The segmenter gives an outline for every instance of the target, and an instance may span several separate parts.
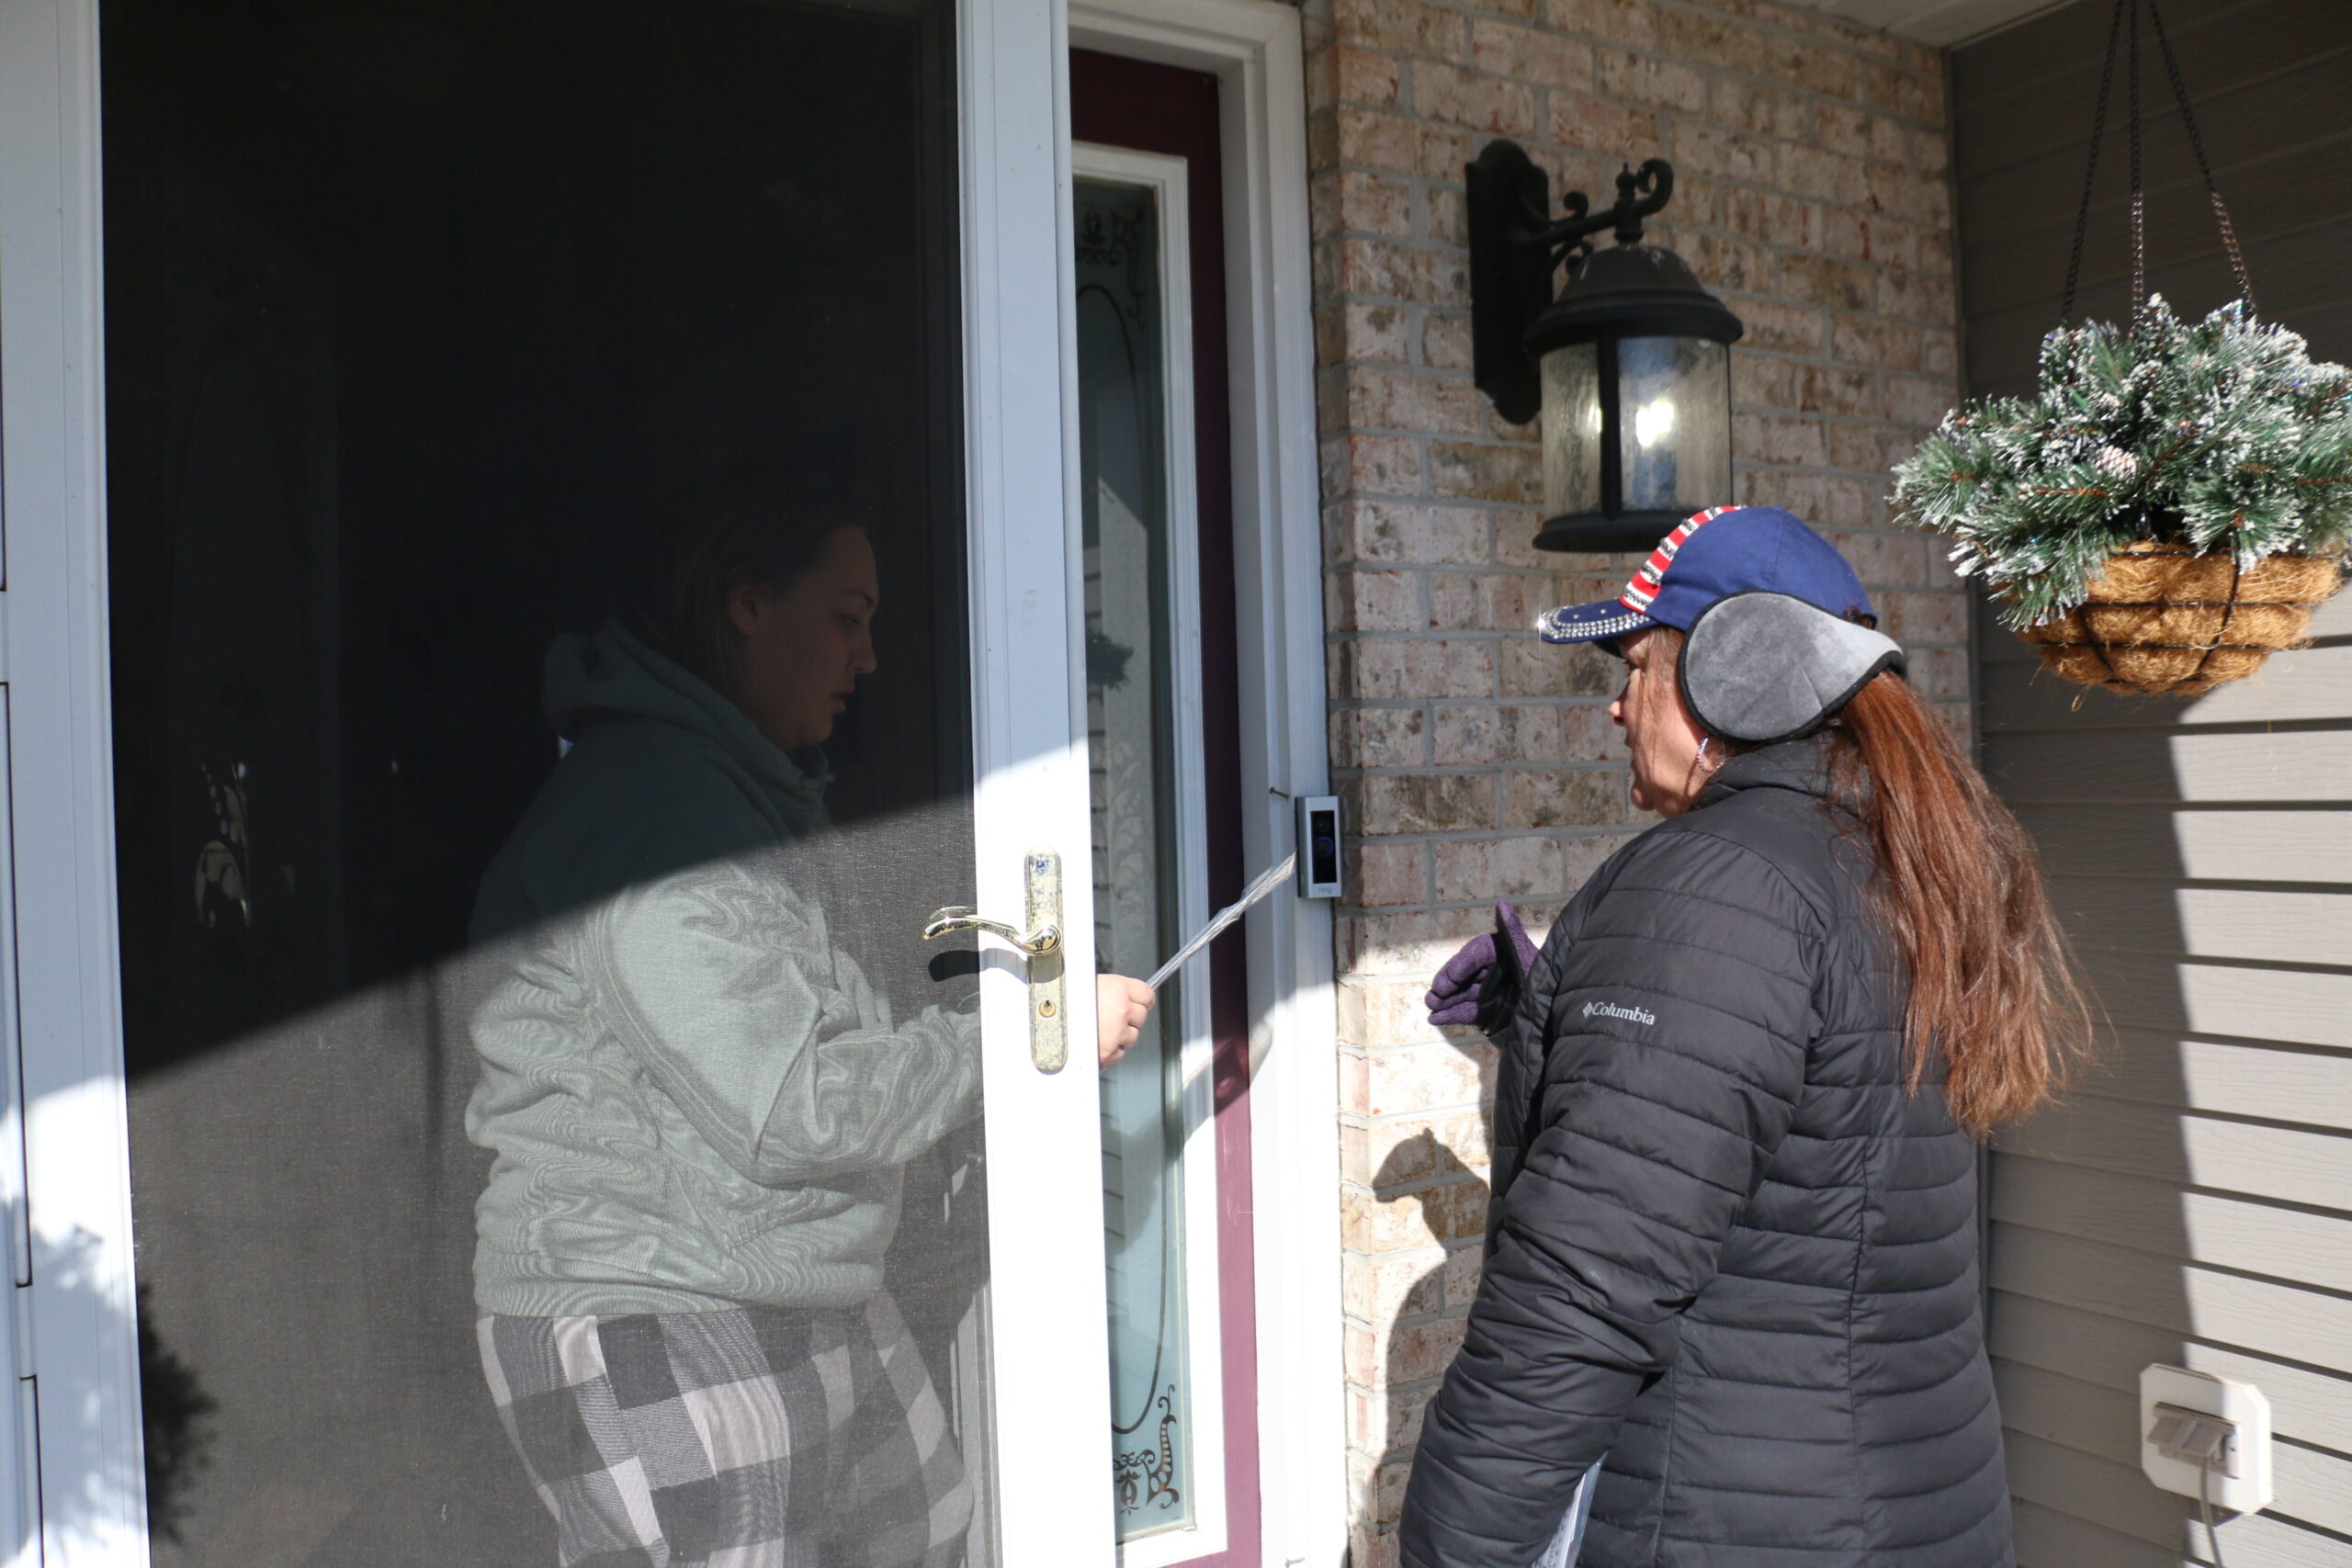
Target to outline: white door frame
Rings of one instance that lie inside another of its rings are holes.
[[[1210,73],[1220,79],[1244,799],[1244,865],[1269,864],[1292,848],[1295,799],[1328,789],[1322,567],[1314,388],[1303,51],[1299,12],[1274,0],[1070,0],[1071,45]],[[1266,1568],[1338,1568],[1345,1551],[1347,1504],[1339,1180],[1337,1038],[1330,905],[1276,897],[1248,917],[1261,1498]]]
[[[6,1544],[21,1562],[143,1564],[146,1547],[118,973],[104,513],[102,314],[96,6],[92,0],[0,0],[0,484],[7,562],[6,636],[15,863],[24,1185],[9,1197],[29,1193],[30,1287],[17,1291],[16,1373],[37,1391],[40,1487],[48,1505],[34,1515],[28,1488],[12,1490],[24,1521]],[[42,1540],[26,1540],[37,1517]]]
[[[983,987],[989,1238],[997,1534],[1006,1568],[1049,1562],[1109,1567],[1115,1531],[1108,1456],[1111,1416],[1097,1073],[1093,1068],[1093,911],[1082,638],[1083,569],[1080,512],[1066,21],[1060,0],[959,0],[956,35],[971,607],[974,644],[975,832],[980,912],[1021,924],[1023,849],[1050,844],[1061,854],[1071,1066],[1042,1076],[1029,1062],[1026,987]]]
[[[12,1106],[0,1142],[0,1201],[30,1216],[31,1286],[0,1292],[1,1316],[29,1325],[3,1340],[28,1404],[38,1384],[40,1543],[24,1539],[29,1445],[0,1418],[0,1562],[135,1568],[147,1562],[114,863],[104,480],[101,207],[96,0],[0,0],[0,525],[6,530],[5,640],[16,908],[23,1083],[21,1181]],[[960,0],[958,41],[967,470],[974,656],[977,880],[983,912],[1021,919],[1023,850],[1051,845],[1063,856],[1069,975],[1092,974],[1086,760],[1075,607],[1080,601],[1071,382],[1066,20],[1058,0]],[[1102,1262],[1091,986],[1072,985],[1068,1020],[1077,1061],[1056,1076],[1030,1066],[1026,989],[1006,970],[984,987],[995,1400],[995,1525],[1007,1563],[1111,1563],[1106,1327],[1100,1306]],[[1034,567],[1059,557],[1060,578]]]

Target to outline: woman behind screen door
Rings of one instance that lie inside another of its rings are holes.
[[[1611,708],[1631,748],[1634,803],[1667,818],[1611,858],[1564,910],[1539,954],[1510,910],[1442,970],[1430,998],[1434,1021],[1480,1023],[1501,1046],[1487,1270],[1462,1348],[1428,1415],[1400,1524],[1405,1568],[1521,1568],[1574,1559],[1591,1568],[1798,1568],[1799,1563],[1996,1568],[2013,1562],[1999,1429],[1977,1300],[1975,1152],[1982,1136],[2042,1101],[2086,1019],[2023,833],[1903,677],[1902,650],[1879,633],[1863,587],[1833,548],[1785,511],[1755,506],[1702,513],[1671,533],[1618,600],[1550,612],[1539,628],[1547,642],[1594,642],[1626,662],[1626,688]]]
[[[923,1357],[882,1281],[907,1162],[980,1111],[978,1017],[932,1005],[899,1017],[843,947],[827,902],[857,893],[829,868],[820,746],[876,659],[869,627],[880,598],[875,552],[862,526],[777,491],[751,491],[711,520],[681,568],[666,615],[559,640],[548,660],[547,709],[571,747],[483,879],[473,925],[503,976],[471,1021],[484,1075],[468,1111],[468,1133],[497,1156],[477,1211],[476,1292],[481,1356],[492,1399],[557,1529],[561,1563],[948,1568],[960,1562],[973,1498]],[[1107,1068],[1134,1041],[1154,998],[1140,981],[1099,978],[1098,1061]]]

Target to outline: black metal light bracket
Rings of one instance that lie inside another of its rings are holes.
[[[1596,214],[1584,192],[1567,192],[1557,218],[1550,212],[1549,176],[1512,141],[1491,141],[1466,170],[1475,380],[1507,421],[1521,424],[1534,418],[1542,406],[1537,362],[1528,346],[1528,332],[1554,299],[1553,275],[1566,265],[1573,275],[1592,254],[1591,236],[1611,229],[1619,243],[1631,244],[1643,238],[1643,220],[1662,209],[1673,197],[1674,171],[1665,160],[1652,158],[1616,175],[1617,201]]]

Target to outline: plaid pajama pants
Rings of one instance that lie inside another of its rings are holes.
[[[504,1425],[557,1524],[562,1568],[954,1568],[960,1561],[972,1502],[963,1467],[921,1354],[887,1292],[860,1307],[839,1309],[744,1308],[697,1314],[552,1317],[481,1316],[478,1326],[484,1370]]]

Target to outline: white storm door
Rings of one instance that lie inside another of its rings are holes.
[[[1036,1073],[1015,1049],[991,1054],[988,1094],[1020,1110],[989,1124],[990,1179],[1018,1182],[1024,1201],[992,1200],[1001,1504],[1007,1563],[1109,1564],[1114,1558],[1101,1148],[1090,977],[1095,973],[1089,777],[1080,607],[1082,604],[1072,310],[1066,13],[1055,0],[963,0],[958,38],[964,108],[967,406],[970,410],[974,607],[981,683],[977,713],[980,897],[1007,911],[1019,907],[1019,852],[1032,843],[1054,845],[1063,865],[1071,1009],[1070,1067],[1050,1077]],[[1025,1026],[1024,998],[1007,985],[990,999],[989,1028],[1015,1039]]]
[[[477,1186],[447,1189],[446,1211],[388,1207],[372,1220],[272,1235],[267,1208],[244,1210],[230,1246],[308,1261],[311,1275],[204,1296],[228,1271],[185,1216],[201,1208],[198,1166],[233,1154],[254,1180],[285,1179],[329,1145],[330,1119],[282,1151],[265,1141],[288,1117],[206,1142],[173,1108],[230,1103],[223,1073],[343,1049],[376,1064],[402,1061],[448,976],[422,964],[381,985],[304,1001],[298,1040],[286,1008],[241,1034],[195,1043],[162,1067],[127,1071],[125,998],[155,972],[128,962],[120,893],[152,870],[118,831],[117,767],[148,767],[150,736],[121,734],[111,657],[108,508],[110,321],[101,229],[99,9],[94,0],[0,0],[0,475],[5,475],[6,705],[17,921],[4,962],[18,976],[24,1078],[0,1150],[17,1284],[0,1290],[20,1316],[0,1427],[0,1562],[125,1568],[187,1558],[189,1539],[288,1562],[353,1561],[347,1533],[379,1518],[376,1561],[469,1562],[493,1534],[546,1525],[503,1450],[458,1477],[458,1510],[402,1491],[414,1467],[353,1465],[336,1481],[332,1443],[284,1457],[260,1439],[326,1412],[300,1409],[305,1390],[331,1382],[299,1337],[279,1342],[291,1376],[277,1416],[259,1405],[252,1316],[296,1313],[313,1292],[366,1305],[365,1284],[424,1290],[429,1272],[388,1251],[413,1235],[437,1258],[464,1254]],[[970,768],[968,864],[937,865],[938,898],[1023,927],[1036,857],[1059,857],[1067,1065],[1045,1071],[1033,1048],[1042,996],[1030,967],[996,938],[980,939],[985,1257],[968,1310],[924,1331],[976,1501],[965,1553],[972,1566],[1113,1562],[1099,1115],[1093,1047],[1093,939],[1069,343],[1070,284],[1064,12],[1055,0],[961,0],[937,88],[954,96],[955,304],[926,342],[959,381],[963,660]],[[362,370],[320,349],[366,308],[330,274],[342,252],[288,244],[272,321],[305,340],[301,352],[254,362],[262,399],[329,400],[359,386]],[[152,1510],[141,1456],[141,1325],[149,1315],[212,1407],[214,1453],[187,1472],[170,1530]],[[466,1333],[408,1314],[434,1365],[375,1409],[459,1447],[494,1430]],[[230,887],[233,841],[197,868],[194,915],[180,866],[174,916],[266,924],[270,910]],[[240,656],[249,667],[343,635],[330,619],[286,625]],[[368,42],[322,27],[297,41],[364,66]],[[893,910],[932,897],[921,866],[898,871],[882,902]],[[247,242],[205,228],[197,269],[233,263]],[[430,60],[476,71],[508,56],[424,41]],[[297,440],[351,441],[352,421],[297,422]],[[240,755],[211,781],[248,810]],[[403,1139],[351,1124],[355,1158]],[[133,327],[189,319],[158,293]],[[304,482],[351,484],[361,468],[317,464]],[[358,579],[324,546],[301,570]],[[357,525],[349,504],[296,541]],[[295,918],[293,941],[345,940]],[[788,181],[756,188],[777,200],[804,198]]]

